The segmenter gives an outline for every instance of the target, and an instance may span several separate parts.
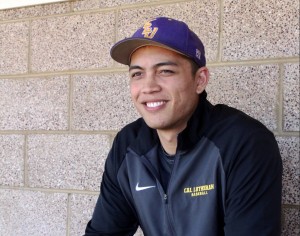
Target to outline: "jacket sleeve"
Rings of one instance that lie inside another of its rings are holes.
[[[117,173],[123,158],[121,157],[122,153],[117,146],[115,141],[106,161],[104,173],[102,179],[100,196],[99,196],[92,218],[87,225],[85,232],[85,236],[132,236],[136,231],[138,226],[134,211],[126,200],[120,189],[119,184],[117,178]]]
[[[268,131],[259,131],[251,135],[244,143],[237,147],[234,162],[229,164],[229,170],[226,174],[227,176],[224,227],[225,236],[279,236],[281,232],[280,226],[281,224],[281,201],[282,179],[282,163],[280,154],[277,143],[272,133]]]

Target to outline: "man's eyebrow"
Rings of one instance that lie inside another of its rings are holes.
[[[178,66],[178,64],[174,62],[170,61],[166,61],[168,62],[163,62],[155,64],[153,67],[168,66],[169,65],[174,66]]]
[[[129,67],[129,71],[135,69],[141,69],[143,68],[137,65],[130,65]]]
[[[153,68],[157,68],[158,67],[171,65],[172,66],[178,66],[178,64],[174,62],[170,61],[165,61],[167,62],[161,62],[154,65],[153,64]],[[130,65],[129,67],[129,71],[135,69],[144,69],[140,66],[136,65]]]

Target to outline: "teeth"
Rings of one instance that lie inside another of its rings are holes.
[[[152,108],[160,106],[166,102],[160,101],[162,102],[152,102],[146,103],[147,107],[151,107]]]

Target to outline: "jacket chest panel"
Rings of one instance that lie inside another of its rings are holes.
[[[202,232],[203,229],[207,229],[207,224],[212,225],[217,223],[222,206],[217,205],[218,199],[224,197],[224,189],[225,178],[219,151],[216,146],[207,139],[203,137],[192,151],[178,156],[173,169],[167,193],[168,197],[167,204],[164,198],[164,192],[159,181],[158,174],[159,166],[154,166],[160,163],[152,159],[158,158],[155,154],[156,150],[149,152],[147,156],[139,156],[134,153],[128,153],[126,160],[126,166],[132,201],[142,222],[157,221],[152,223],[158,226],[156,230],[161,231],[151,231],[152,229],[148,232],[164,235],[163,231],[166,231],[167,218],[171,219],[178,235],[191,235],[195,232]],[[225,201],[222,198],[221,203]]]

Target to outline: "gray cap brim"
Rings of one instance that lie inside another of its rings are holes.
[[[182,53],[161,43],[148,39],[134,38],[129,38],[121,41],[115,44],[111,49],[110,54],[113,59],[118,62],[125,65],[130,65],[131,57],[133,53],[134,52],[139,48],[150,45],[151,46],[156,46],[168,49],[176,52],[182,54]]]

